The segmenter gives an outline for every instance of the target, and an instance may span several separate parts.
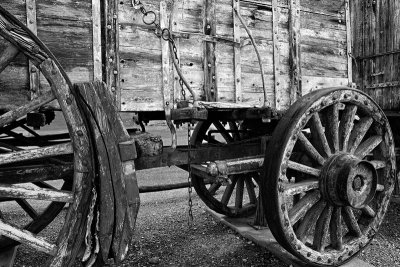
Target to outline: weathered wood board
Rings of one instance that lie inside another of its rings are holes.
[[[101,29],[100,5],[100,1],[84,0],[74,1],[52,0],[1,0],[0,5],[3,7],[31,29],[37,29],[37,35],[49,48],[55,55],[73,82],[81,82],[90,81],[96,78],[101,79],[102,72],[101,65],[101,43],[98,37]],[[33,81],[30,80],[33,74],[32,67],[29,71],[27,59],[21,54],[17,59],[8,66],[0,75],[0,109],[8,109],[23,104],[32,97]],[[42,76],[39,94],[50,89]],[[6,42],[0,38],[0,51],[2,51]]]

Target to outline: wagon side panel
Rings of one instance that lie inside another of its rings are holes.
[[[92,6],[92,0],[76,1],[64,1],[26,0],[12,1],[6,0],[1,2],[1,5],[23,22],[33,31],[37,33],[39,39],[43,41],[58,59],[70,78],[74,83],[91,81],[95,79],[102,79],[101,62],[101,44],[99,38],[93,36],[99,36],[100,32],[100,7],[96,4]],[[9,109],[21,105],[27,101],[49,90],[43,77],[37,76],[39,72],[27,60],[24,56],[19,55],[17,59],[0,74],[0,82],[1,80],[0,92],[2,96],[0,100],[0,109]],[[94,21],[96,21],[96,26],[93,28]]]

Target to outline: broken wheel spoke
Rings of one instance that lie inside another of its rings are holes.
[[[50,255],[54,255],[55,253],[56,246],[35,235],[28,231],[19,229],[11,225],[4,222],[0,219],[0,234],[18,242],[25,244],[38,250],[46,253]]]
[[[351,207],[346,207],[342,209],[343,217],[344,220],[351,234],[355,235],[356,237],[360,237],[362,234],[361,230],[359,226],[356,218]]]
[[[28,199],[41,200],[60,202],[73,203],[73,193],[59,190],[44,189],[32,188],[26,188],[21,186],[17,186],[2,184],[0,184],[0,197]]]
[[[0,116],[0,127],[3,127],[8,124],[24,116],[28,113],[54,100],[56,98],[55,97],[52,92],[48,92],[37,98],[31,101],[27,104],[10,111]]]
[[[330,223],[330,235],[331,243],[332,247],[338,250],[342,250],[343,245],[343,241],[342,239],[343,235],[342,220],[342,208],[340,207],[336,207],[333,211],[332,216]]]
[[[0,154],[0,165],[19,162],[36,159],[46,158],[54,156],[64,155],[73,153],[72,143],[65,143],[63,144],[57,145],[27,150],[4,154]]]

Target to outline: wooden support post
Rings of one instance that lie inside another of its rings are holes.
[[[273,31],[273,63],[274,85],[275,107],[275,108],[279,110],[281,106],[280,102],[283,100],[281,96],[282,92],[281,93],[280,72],[280,60],[279,37],[279,17],[280,9],[278,6],[278,0],[272,0],[272,11],[273,21],[272,25]]]
[[[301,79],[301,71],[300,48],[300,0],[289,0],[289,45],[290,49],[289,56],[290,80],[290,104],[293,104],[298,98],[302,96]]]
[[[216,43],[205,40],[205,45],[204,68],[204,86],[206,101],[214,102],[217,101],[218,95],[217,89],[216,70],[216,58],[215,53]],[[215,0],[205,0],[205,17],[203,25],[205,35],[214,36],[216,35],[216,23]]]
[[[347,41],[347,47],[348,75],[348,82],[350,87],[353,87],[353,68],[352,59],[353,61],[352,54],[353,49],[352,42],[352,31],[351,22],[350,5],[349,0],[345,0],[345,13],[346,21]]]
[[[242,101],[241,70],[241,53],[240,40],[241,42],[240,35],[240,22],[236,14],[235,13],[235,9],[237,9],[239,13],[240,11],[240,1],[238,0],[232,0],[233,9],[232,11],[233,15],[234,43],[235,41],[234,48],[234,66],[235,98],[235,102],[238,103]]]
[[[37,98],[40,94],[40,73],[37,67],[29,60],[28,66],[29,70],[30,84],[30,96],[31,100]],[[35,34],[37,35],[37,17],[36,4],[36,0],[26,0],[27,23],[27,27]]]
[[[171,118],[171,110],[173,107],[173,101],[171,96],[170,79],[170,72],[171,68],[170,61],[170,57],[169,42],[161,38],[160,40],[161,44],[162,62],[162,79],[163,103],[165,112],[167,117]],[[160,25],[162,29],[168,28],[168,19],[166,2],[162,1],[160,3]]]
[[[96,0],[92,0],[92,12],[93,30],[92,28],[93,36],[93,76],[94,80],[97,80],[102,81],[102,54],[101,31],[101,8],[100,1]]]
[[[118,1],[108,0],[104,4],[105,12],[105,24],[104,26],[106,30],[105,38],[106,52],[105,65],[106,63],[106,81],[107,85],[111,90],[116,97],[116,103],[117,107],[121,107],[121,94],[120,83],[119,66],[120,68],[119,59],[119,36],[118,13]]]

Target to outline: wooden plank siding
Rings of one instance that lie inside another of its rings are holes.
[[[209,100],[232,103],[238,102],[252,106],[262,106],[264,102],[263,88],[257,55],[244,27],[236,17],[232,7],[237,6],[246,25],[250,30],[261,55],[269,105],[285,111],[294,100],[293,85],[298,84],[294,91],[303,95],[323,87],[348,85],[348,49],[345,7],[345,1],[313,0],[165,0],[167,9],[162,20],[171,25],[183,73],[200,100]],[[143,24],[142,13],[133,7],[131,0],[108,0],[103,2],[102,42],[103,52],[92,47],[99,47],[99,33],[93,33],[93,23],[98,26],[99,20],[93,18],[92,14],[99,14],[98,6],[92,6],[92,0],[67,1],[63,0],[36,0],[38,35],[60,61],[73,82],[84,82],[102,78],[115,93],[118,106],[121,111],[164,111],[164,97],[169,94],[175,109],[178,101],[183,99],[177,76],[171,63],[169,69],[171,82],[163,83],[163,78],[168,76],[168,67],[163,66],[162,40],[154,34],[154,27]],[[0,94],[4,96],[0,102],[0,108],[11,104],[18,105],[29,99],[29,78],[24,57],[20,57],[0,75]],[[22,20],[27,21],[25,0],[2,0],[1,5]],[[158,23],[160,12],[160,0],[144,0],[143,4],[147,10],[156,12]],[[292,50],[296,48],[296,76],[291,65]],[[100,74],[100,60],[105,60]],[[298,36],[293,43],[293,32]],[[291,82],[294,76],[297,82]]]
[[[101,57],[97,57],[97,70],[100,74],[94,74],[94,68],[93,57],[94,53],[93,48],[93,36],[95,36],[93,29],[92,6],[92,0],[67,1],[59,0],[35,0],[28,3],[35,4],[36,12],[36,21],[37,35],[49,48],[54,54],[66,71],[71,80],[75,83],[79,82],[92,81],[94,77],[101,78]],[[21,55],[0,74],[0,109],[9,109],[23,104],[35,95],[29,90],[36,87],[30,83],[30,76],[28,73],[28,63],[25,57]],[[24,23],[27,23],[27,8],[25,0],[2,0],[0,5]],[[50,88],[43,77],[39,89],[43,93]],[[0,39],[0,50],[3,49],[2,45],[6,43]],[[96,54],[99,54],[98,48]]]
[[[350,1],[351,7],[351,20],[353,24],[352,30],[353,42],[353,55],[355,59],[353,66],[354,78],[359,88],[367,93],[386,111],[398,111],[400,107],[400,71],[398,67],[400,56],[400,2],[395,0],[388,0],[364,1],[358,0],[356,1]]]
[[[183,73],[196,93],[203,101],[209,99],[224,102],[239,102],[260,107],[263,103],[263,90],[257,56],[243,25],[234,17],[233,6],[239,6],[240,13],[252,33],[260,52],[264,69],[269,103],[281,110],[287,109],[291,103],[290,99],[289,30],[289,16],[290,6],[288,1],[281,0],[277,1],[278,12],[277,17],[277,37],[273,37],[273,22],[272,1],[191,0],[187,1],[167,1],[168,10],[176,42],[179,44],[179,56]],[[301,0],[295,27],[300,27],[297,48],[299,52],[297,79],[301,80],[301,87],[296,90],[304,95],[310,91],[330,86],[348,86],[347,28],[346,30],[345,1],[323,1]],[[162,41],[153,33],[153,29],[142,22],[142,14],[133,8],[130,0],[122,0],[119,6],[120,43],[119,52],[121,60],[121,111],[148,111],[163,110],[162,95],[162,56],[161,51]],[[159,0],[144,1],[145,8],[159,14]],[[170,89],[173,94],[175,103],[181,99],[179,84],[175,82]],[[215,23],[211,23],[211,28],[206,27],[215,16]],[[240,62],[240,69],[235,67],[235,62]],[[274,62],[274,48],[278,56]]]

